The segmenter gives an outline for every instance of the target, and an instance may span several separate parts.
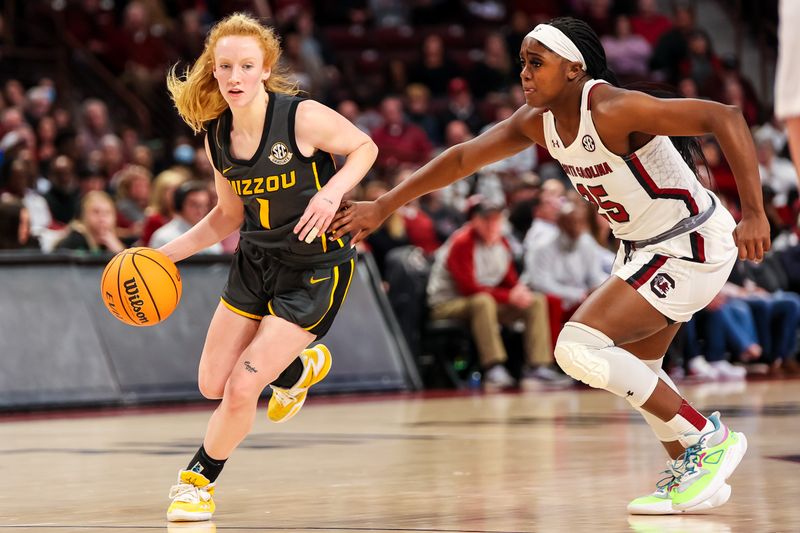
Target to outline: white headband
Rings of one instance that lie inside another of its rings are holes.
[[[531,37],[535,39],[558,55],[570,61],[579,63],[584,71],[587,69],[585,61],[583,56],[573,41],[566,36],[560,29],[548,24],[538,24],[532,31],[527,34],[527,37]]]

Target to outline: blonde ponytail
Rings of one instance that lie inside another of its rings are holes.
[[[208,34],[202,54],[182,75],[177,72],[177,64],[170,69],[167,76],[167,87],[179,114],[195,133],[203,131],[207,122],[220,116],[228,106],[219,90],[216,80],[213,75],[214,62],[213,51],[219,39],[229,36],[244,36],[256,38],[264,54],[264,68],[271,68],[271,74],[264,84],[267,91],[294,95],[299,92],[296,82],[291,80],[288,70],[279,63],[281,52],[279,40],[273,29],[262,25],[252,16],[242,13],[234,13],[217,23]]]

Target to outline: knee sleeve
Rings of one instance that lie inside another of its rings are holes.
[[[645,403],[652,393],[658,382],[658,377],[645,363],[629,352],[613,345],[613,341],[603,333],[586,325],[574,322],[567,322],[559,336],[554,352],[556,361],[566,374],[594,388],[604,389],[629,401],[633,406],[638,407]]]

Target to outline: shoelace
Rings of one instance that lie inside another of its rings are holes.
[[[700,454],[704,447],[707,437],[720,428],[716,428],[703,434],[695,445],[686,448],[685,452],[674,461],[667,461],[667,468],[662,473],[667,475],[656,483],[657,492],[663,491],[668,493],[673,487],[679,484],[686,475],[695,473],[700,459]]]
[[[171,487],[169,495],[169,498],[178,501],[190,503],[197,503],[200,501],[209,501],[211,498],[211,494],[202,488],[186,483],[180,483]]]
[[[295,401],[297,399],[292,392],[293,389],[285,389],[273,386],[273,391],[272,395],[283,407]]]
[[[680,483],[684,476],[695,472],[699,461],[699,457],[702,446],[700,443],[690,447],[676,460],[667,462],[667,468],[662,473],[667,475],[656,483],[657,491],[669,492],[672,487]]]

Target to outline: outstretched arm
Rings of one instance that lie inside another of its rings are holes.
[[[611,89],[616,94],[598,103],[592,113],[600,134],[605,138],[604,129],[613,137],[639,132],[655,135],[676,136],[697,136],[711,133],[716,137],[734,174],[742,207],[742,219],[734,233],[741,259],[761,260],[770,247],[769,226],[764,210],[755,147],[748,127],[739,109],[733,106],[696,99],[659,99],[640,92]]]
[[[450,148],[432,160],[396,187],[381,196],[374,202],[358,202],[345,204],[345,210],[338,212],[331,226],[333,230],[332,238],[338,238],[348,232],[353,234],[355,244],[373,231],[393,212],[410,201],[432,191],[439,189],[475,172],[488,164],[508,157],[528,147],[535,142],[543,142],[541,111],[524,106],[508,118],[474,139]]]

